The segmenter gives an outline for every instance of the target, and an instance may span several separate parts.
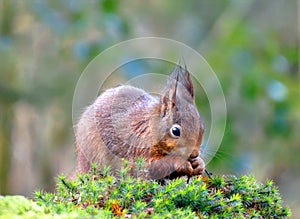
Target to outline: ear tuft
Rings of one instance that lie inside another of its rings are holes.
[[[163,92],[160,100],[161,106],[160,112],[161,112],[162,117],[166,115],[167,111],[171,112],[174,108],[176,105],[176,96],[179,94],[182,98],[186,98],[192,100],[194,99],[194,93],[192,81],[190,77],[190,73],[187,70],[186,65],[183,69],[180,65],[176,65],[175,69],[173,71],[169,77],[165,88]]]
[[[170,79],[173,80],[177,81],[180,85],[186,89],[191,96],[193,99],[194,97],[194,91],[192,81],[190,75],[190,74],[187,69],[186,64],[184,68],[179,65],[176,65],[175,69],[173,71],[170,76]]]

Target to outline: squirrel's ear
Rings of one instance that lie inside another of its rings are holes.
[[[187,69],[186,64],[184,68],[179,65],[177,65],[170,76],[170,78],[172,78],[179,82],[178,90],[183,89],[185,88],[188,93],[193,99],[194,97],[194,91],[192,81],[190,75],[190,74]]]
[[[181,98],[190,98],[192,101],[194,98],[194,93],[192,81],[186,67],[186,65],[184,69],[181,66],[177,65],[173,71],[168,79],[167,84],[163,92],[160,100],[161,104],[161,111],[164,116],[168,110],[172,110],[176,104],[176,94],[181,96]]]

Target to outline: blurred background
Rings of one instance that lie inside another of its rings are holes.
[[[75,168],[74,137],[72,119],[72,99],[76,83],[85,67],[94,57],[107,48],[121,41],[137,37],[152,36],[165,37],[185,43],[203,55],[217,75],[224,91],[228,113],[226,129],[221,147],[207,168],[215,174],[253,174],[260,182],[271,178],[279,188],[285,203],[293,209],[294,216],[300,215],[300,114],[299,33],[298,2],[294,0],[250,0],[246,1],[232,0],[219,1],[215,0],[195,1],[161,1],[155,0],[150,2],[136,1],[127,2],[107,0],[86,2],[73,0],[59,1],[36,1],[0,0],[0,194],[20,194],[31,196],[34,190],[41,189],[53,192],[55,183],[54,178],[60,173],[70,174]],[[209,116],[210,109],[204,93],[196,92],[198,108],[203,117]]]

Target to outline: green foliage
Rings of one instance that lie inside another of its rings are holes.
[[[67,180],[65,176],[58,176],[57,181],[57,193],[50,193],[38,191],[35,194],[36,202],[18,196],[10,197],[0,198],[0,216],[13,214],[25,216],[38,214],[40,216],[50,217],[55,215],[62,218],[67,217],[75,218],[86,217],[96,217],[98,218],[109,217],[158,218],[233,218],[281,218],[288,217],[292,214],[287,207],[283,207],[281,198],[277,189],[270,180],[263,184],[257,183],[253,176],[214,176],[210,178],[202,176],[192,178],[188,184],[185,177],[180,178],[168,181],[162,185],[158,181],[132,177],[129,173],[129,165],[127,164],[119,172],[116,176],[111,174],[107,166],[98,172],[93,167],[90,174],[78,175],[77,179],[71,180]]]
[[[0,218],[13,218],[13,216],[21,215],[25,218],[31,218],[39,216],[43,214],[49,213],[44,206],[40,206],[33,202],[33,201],[26,198],[22,196],[0,196]]]

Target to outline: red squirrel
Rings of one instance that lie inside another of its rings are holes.
[[[77,158],[77,167],[76,172],[85,173],[89,171],[93,162],[99,168],[105,166],[109,166],[114,170],[118,170],[121,166],[123,162],[121,158],[134,162],[136,158],[141,157],[144,161],[149,173],[149,178],[154,179],[160,179],[168,177],[190,176],[199,175],[203,173],[205,169],[204,161],[199,156],[204,128],[198,112],[195,105],[193,84],[189,73],[186,68],[177,65],[167,80],[167,83],[160,96],[151,95],[141,89],[128,85],[120,86],[106,90],[83,112],[75,128],[75,139]]]

